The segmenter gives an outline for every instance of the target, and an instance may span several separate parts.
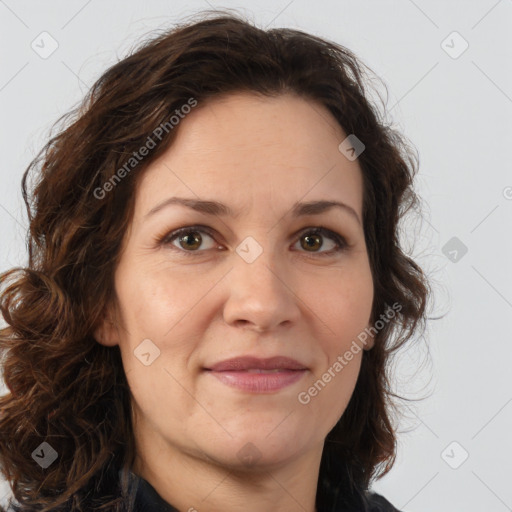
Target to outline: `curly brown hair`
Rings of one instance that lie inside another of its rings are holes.
[[[150,38],[108,70],[96,82],[80,105],[58,120],[65,125],[48,142],[23,173],[22,190],[30,224],[27,236],[28,264],[3,273],[0,309],[8,326],[0,331],[3,377],[9,392],[0,398],[0,465],[21,510],[53,510],[65,503],[79,510],[122,510],[120,498],[106,490],[101,501],[87,501],[93,487],[97,488],[111,467],[131,468],[135,452],[130,413],[130,393],[118,348],[99,345],[93,335],[114,295],[113,279],[122,241],[134,212],[134,192],[144,170],[172,144],[178,128],[166,131],[151,152],[109,192],[98,199],[98,191],[147,140],[148,136],[192,96],[201,104],[220,95],[244,91],[272,97],[291,92],[326,106],[346,133],[354,134],[367,146],[358,159],[364,178],[363,210],[364,232],[374,284],[373,320],[378,319],[389,304],[398,302],[402,309],[377,333],[373,349],[364,352],[357,384],[346,411],[326,438],[319,479],[343,466],[352,486],[367,489],[372,479],[383,477],[395,462],[396,434],[393,418],[398,409],[390,384],[389,357],[426,325],[426,305],[430,290],[424,271],[400,248],[399,222],[408,210],[418,208],[419,198],[413,190],[413,178],[418,168],[418,158],[405,139],[386,120],[370,97],[370,70],[343,46],[300,31],[286,28],[263,30],[234,13],[200,12],[201,19],[185,23]],[[58,448],[58,460],[43,470],[30,455],[44,441]],[[30,170],[39,172],[31,194],[26,190]]]

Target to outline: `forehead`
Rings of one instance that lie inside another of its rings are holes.
[[[300,200],[316,199],[319,195],[324,198],[352,201],[351,206],[360,213],[362,200],[362,175],[358,163],[347,159],[337,148],[347,135],[329,111],[319,103],[288,94],[275,97],[263,97],[250,93],[237,93],[199,105],[181,120],[173,143],[161,157],[150,165],[139,183],[136,202],[136,215],[144,215],[151,207],[171,194],[199,198],[216,198],[241,213],[250,209],[252,205],[264,208],[272,208],[279,203],[294,203]]]

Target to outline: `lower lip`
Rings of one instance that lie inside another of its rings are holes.
[[[228,386],[250,392],[259,393],[265,393],[279,390],[296,382],[302,378],[307,370],[281,370],[283,371],[268,373],[259,373],[244,371],[207,371],[213,376]]]

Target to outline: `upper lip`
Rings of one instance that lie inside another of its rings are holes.
[[[260,358],[252,356],[243,356],[229,359],[216,363],[206,368],[207,370],[218,371],[239,371],[251,369],[264,369],[269,370],[278,369],[299,370],[303,370],[307,369],[306,366],[294,359],[283,356],[277,356],[269,358]]]

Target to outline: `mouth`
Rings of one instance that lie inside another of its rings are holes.
[[[249,356],[245,356],[222,361],[204,369],[206,373],[214,377],[222,383],[232,388],[251,393],[270,393],[278,391],[295,383],[304,377],[308,370],[304,365],[293,359],[281,356],[264,359]]]

